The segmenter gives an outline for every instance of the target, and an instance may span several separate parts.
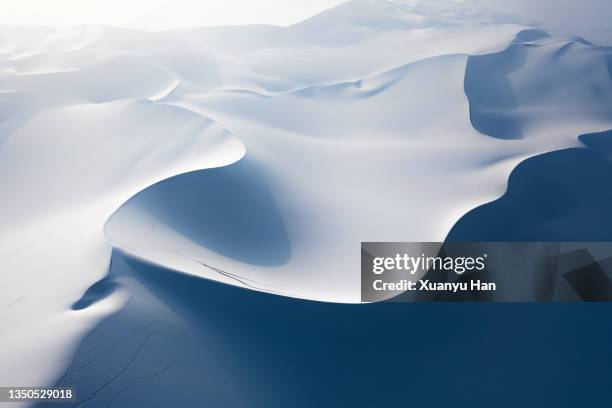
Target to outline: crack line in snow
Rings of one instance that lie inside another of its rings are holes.
[[[151,375],[140,380],[131,383],[127,386],[119,391],[116,395],[111,398],[107,404],[107,408],[110,408],[112,402],[116,399],[122,394],[134,386],[138,384],[144,383],[151,380],[156,377],[160,375],[166,371],[176,363],[176,360],[170,363]]]
[[[163,330],[159,330],[148,335],[143,343],[136,351],[132,358],[128,362],[126,366],[116,375],[114,376],[95,391],[90,397],[83,400],[77,403],[74,407],[75,408],[89,401],[96,399],[100,393],[111,385],[125,374],[133,365],[138,357],[142,352],[145,348],[151,338],[159,333]]]

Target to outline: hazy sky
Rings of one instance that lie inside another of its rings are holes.
[[[104,24],[137,28],[160,29],[211,25],[262,23],[266,24],[287,25],[299,21],[320,11],[343,2],[343,0],[0,0],[0,24],[23,25],[48,25],[63,28],[81,24]],[[541,23],[544,27],[566,34],[578,34],[598,43],[612,45],[612,0],[478,0],[494,9],[512,13]],[[442,0],[420,0],[424,2]]]
[[[176,28],[190,26],[261,23],[265,24],[288,25],[302,20],[318,12],[344,2],[342,0],[129,0],[0,0],[0,24],[23,25],[47,25],[63,28],[83,24],[104,24],[118,26],[130,26],[140,28],[157,29]]]

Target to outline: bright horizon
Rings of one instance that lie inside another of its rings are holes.
[[[298,22],[319,12],[344,2],[344,0],[261,0],[257,2],[250,0],[107,0],[103,2],[96,0],[56,0],[52,2],[43,0],[3,0],[0,5],[0,25],[31,26],[49,26],[61,29],[87,24],[97,24],[155,30],[199,26],[257,24],[289,25]]]
[[[45,0],[1,0],[0,5],[0,25],[27,26],[49,26],[65,30],[78,25],[98,24],[137,29],[158,30],[217,25],[270,24],[282,26],[291,25],[344,2],[344,0],[139,0],[56,0],[52,2]],[[564,35],[579,35],[600,45],[612,45],[612,28],[609,23],[612,16],[612,6],[608,0],[463,0],[480,2],[499,12],[517,15],[540,24],[548,29]],[[442,0],[419,0],[428,2]]]

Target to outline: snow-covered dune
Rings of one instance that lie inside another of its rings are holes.
[[[0,382],[33,384],[49,382],[49,376],[61,368],[64,349],[81,333],[99,318],[121,306],[127,299],[125,291],[120,291],[94,307],[75,313],[70,307],[94,281],[104,276],[108,271],[111,249],[103,236],[103,225],[111,214],[132,195],[156,182],[175,175],[198,169],[222,166],[239,160],[244,154],[244,145],[227,131],[210,120],[180,108],[160,105],[144,100],[128,100],[97,104],[80,104],[45,110],[34,115],[23,125],[2,140],[0,151],[0,184],[6,189],[0,219],[2,226],[0,253],[2,260],[2,322],[12,329],[1,336],[3,368],[0,372]]]
[[[287,28],[268,26],[214,27],[151,32],[90,25],[67,30],[4,28],[0,37],[0,215],[0,319],[11,331],[0,336],[0,384],[50,384],[58,379],[85,333],[103,318],[121,309],[130,298],[140,307],[156,296],[117,279],[112,285],[94,286],[111,272],[111,251],[179,272],[257,291],[304,299],[343,303],[359,303],[360,241],[441,241],[466,212],[503,196],[511,173],[525,158],[582,145],[577,136],[612,129],[612,50],[578,38],[556,37],[528,26],[524,20],[447,2],[420,3],[377,0],[354,0]]]
[[[461,214],[502,194],[512,168],[527,157],[552,150],[579,145],[578,134],[610,129],[612,86],[607,68],[610,50],[572,39],[552,39],[537,30],[522,30],[503,51],[473,56],[455,54],[431,57],[353,81],[311,86],[288,92],[260,92],[222,88],[204,94],[170,95],[166,101],[212,117],[246,142],[249,168],[244,167],[237,189],[253,177],[251,167],[257,167],[257,183],[264,185],[271,198],[269,206],[279,213],[292,250],[285,264],[262,267],[255,262],[243,262],[209,245],[199,245],[176,237],[176,221],[198,219],[210,226],[197,235],[215,234],[211,222],[224,214],[202,210],[204,203],[190,213],[160,209],[163,188],[135,197],[110,220],[106,232],[115,244],[160,264],[207,277],[219,276],[221,272],[201,266],[203,262],[212,267],[259,283],[248,285],[308,299],[351,302],[359,300],[359,259],[354,253],[359,241],[435,241],[443,238]],[[234,233],[242,237],[253,234],[250,223],[240,222],[233,226]],[[188,189],[185,202],[207,201],[205,189],[198,198],[193,189]],[[155,211],[176,213],[180,220],[160,220]],[[247,196],[237,196],[227,200],[230,207]],[[222,225],[217,233],[221,236],[227,225]],[[149,232],[153,224],[157,233]]]

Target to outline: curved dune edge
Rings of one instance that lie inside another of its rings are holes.
[[[594,81],[603,90],[610,81],[597,70],[580,81],[571,81],[565,64],[582,64],[586,73],[590,67],[606,66],[606,51],[578,39],[554,39],[541,30],[522,30],[508,46],[495,54],[438,56],[404,65],[360,80],[307,87],[291,92],[261,94],[222,89],[200,97],[183,97],[181,101],[169,102],[212,117],[241,137],[250,148],[250,154],[226,173],[190,175],[192,185],[199,186],[196,194],[185,179],[167,180],[147,192],[140,192],[115,213],[107,225],[107,236],[118,248],[165,267],[243,287],[298,298],[331,302],[359,303],[359,266],[353,250],[362,240],[440,241],[466,212],[503,196],[509,174],[524,160],[544,153],[580,145],[576,134],[604,129],[610,113],[599,109],[601,98],[583,93]],[[311,167],[307,176],[291,169],[312,166],[305,154],[326,160],[328,148],[346,161],[360,166],[328,163],[322,173]],[[438,190],[430,187],[448,184],[448,173],[477,189]],[[327,202],[341,192],[357,199],[330,209]],[[217,196],[219,192],[226,196],[225,205],[207,209],[207,195]],[[401,189],[398,202],[372,200],[370,196],[388,197],[392,189]],[[420,194],[420,204],[427,203],[429,214],[423,214],[423,206],[404,200],[416,191]],[[534,81],[542,84],[535,106],[528,95]],[[564,91],[575,96],[564,101],[557,98],[557,84],[567,84]],[[180,232],[187,227],[181,217],[199,225],[199,231]],[[269,219],[257,224],[257,211],[267,210]],[[258,192],[239,193],[243,185],[258,186]],[[184,212],[165,196],[192,208],[192,212]],[[400,175],[406,170],[424,180],[407,180]],[[523,105],[545,113],[535,120]],[[436,170],[433,175],[419,173],[422,166]],[[261,208],[248,207],[250,193]],[[498,129],[517,133],[517,138],[498,133]],[[443,123],[430,121],[437,114],[445,116]],[[249,249],[259,253],[260,259],[247,256]],[[547,63],[546,78],[542,78],[542,62]],[[350,186],[353,179],[363,180],[362,185]],[[279,181],[278,172],[291,178]],[[563,117],[564,129],[560,129],[558,117]],[[382,235],[376,225],[386,225]],[[568,49],[577,45],[576,56]],[[453,134],[452,144],[448,145],[448,134]],[[437,86],[432,86],[431,77],[437,78]],[[305,222],[294,216],[302,213]],[[289,197],[301,197],[299,203]]]
[[[65,367],[65,353],[70,353],[75,341],[105,317],[120,310],[131,298],[131,293],[122,287],[113,288],[99,301],[87,303],[87,292],[91,284],[108,273],[111,250],[103,234],[103,225],[111,214],[133,194],[169,177],[198,169],[223,166],[236,162],[244,156],[245,148],[240,141],[213,121],[181,108],[159,105],[142,100],[70,106],[45,111],[32,117],[3,143],[1,156],[4,164],[11,166],[11,173],[4,173],[2,184],[12,187],[11,206],[4,206],[3,223],[6,227],[1,248],[6,268],[17,268],[23,273],[11,277],[11,284],[2,298],[13,302],[1,317],[13,329],[2,336],[0,356],[5,366],[13,370],[0,370],[0,383],[45,384]],[[23,365],[23,356],[26,352],[38,366],[35,370]],[[21,163],[17,160],[24,151],[29,151],[29,160]],[[35,152],[27,149],[33,142],[39,147]],[[45,342],[38,341],[41,331],[45,333]],[[48,290],[61,281],[61,289]],[[27,222],[19,222],[21,215],[27,215]],[[74,307],[80,297],[84,302]],[[30,196],[35,191],[38,199]]]

